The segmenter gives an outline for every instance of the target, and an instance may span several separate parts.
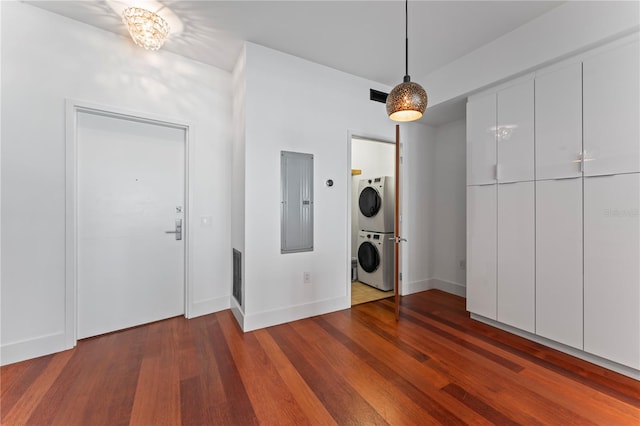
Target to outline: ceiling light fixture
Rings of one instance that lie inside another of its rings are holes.
[[[410,77],[408,73],[408,0],[405,0],[405,74],[403,82],[394,87],[387,98],[386,105],[386,109],[390,119],[395,121],[404,122],[413,121],[421,118],[426,108],[428,99],[426,91],[418,84],[410,81]]]
[[[127,25],[128,30],[134,42],[139,46],[149,50],[157,50],[163,45],[169,34],[170,28],[167,22],[157,14],[148,10],[136,7],[127,7],[122,13],[123,22]]]

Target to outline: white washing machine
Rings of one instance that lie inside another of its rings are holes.
[[[358,199],[359,219],[358,229],[379,233],[394,232],[394,214],[395,190],[393,177],[386,176],[369,179],[362,179],[359,183]]]
[[[364,231],[359,231],[358,236],[358,281],[377,288],[384,291],[392,290],[394,286],[394,266],[393,239],[393,233],[380,233]]]

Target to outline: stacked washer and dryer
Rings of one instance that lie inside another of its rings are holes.
[[[394,212],[395,190],[393,177],[386,176],[369,179],[363,179],[359,181],[358,199],[359,215],[358,226],[357,261],[358,281],[385,291],[393,290],[394,256],[393,250],[394,224]]]

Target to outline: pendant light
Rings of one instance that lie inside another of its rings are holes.
[[[390,119],[394,121],[405,122],[417,120],[422,117],[427,105],[427,92],[418,84],[410,81],[410,77],[408,74],[408,0],[405,0],[405,74],[403,82],[394,87],[387,98],[386,105],[386,109]]]

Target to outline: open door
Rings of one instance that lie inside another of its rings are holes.
[[[400,300],[399,282],[400,270],[400,243],[407,240],[400,237],[400,176],[400,126],[396,124],[395,149],[395,203],[394,226],[394,294],[395,314],[396,322],[399,318]]]

